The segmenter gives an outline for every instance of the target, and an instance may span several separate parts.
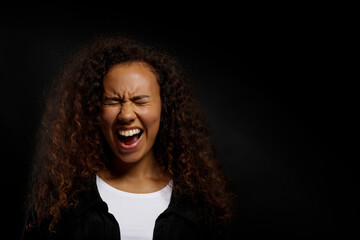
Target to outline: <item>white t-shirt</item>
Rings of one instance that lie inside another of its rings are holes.
[[[152,193],[131,193],[119,190],[111,186],[101,179],[100,177],[96,176],[96,182],[99,193],[103,201],[107,203],[109,211],[109,213],[113,214],[120,227],[121,240],[139,240],[152,239],[156,219],[160,214],[166,210],[170,202],[172,190],[171,186],[172,184],[172,180],[167,186],[160,190]]]

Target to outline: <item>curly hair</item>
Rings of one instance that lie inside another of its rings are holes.
[[[61,217],[63,210],[75,207],[78,202],[76,197],[78,193],[87,189],[93,184],[93,177],[100,171],[105,169],[110,158],[109,147],[102,133],[100,125],[100,113],[102,101],[102,83],[104,76],[111,66],[122,63],[142,62],[147,64],[157,73],[162,105],[161,113],[160,128],[153,147],[155,156],[159,164],[173,179],[173,195],[178,196],[187,196],[197,204],[200,215],[207,223],[216,226],[225,226],[232,217],[232,194],[229,190],[229,183],[217,158],[215,148],[210,136],[205,117],[194,96],[194,89],[183,67],[177,59],[166,52],[148,44],[128,38],[116,36],[100,36],[86,44],[73,56],[54,80],[46,96],[46,105],[42,119],[42,123],[38,133],[36,154],[34,160],[29,206],[35,211],[38,220],[31,224],[39,226],[45,219],[51,232]]]

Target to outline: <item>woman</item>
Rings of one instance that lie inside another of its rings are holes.
[[[159,50],[128,38],[116,37],[99,37],[82,48],[65,67],[52,86],[47,97],[47,105],[42,121],[42,126],[39,132],[38,147],[34,165],[32,191],[29,202],[29,212],[22,239],[209,239],[219,237],[232,215],[232,195],[228,188],[225,176],[216,160],[214,148],[210,140],[204,118],[194,98],[188,81],[180,65],[174,58]]]

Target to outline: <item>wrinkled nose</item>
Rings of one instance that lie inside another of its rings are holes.
[[[135,120],[136,119],[136,115],[134,111],[134,109],[131,103],[124,103],[126,104],[122,104],[121,109],[118,115],[118,119],[120,122],[124,124],[129,123]]]

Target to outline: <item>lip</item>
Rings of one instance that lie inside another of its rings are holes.
[[[144,134],[144,130],[142,128],[133,126],[135,127],[123,127],[117,128],[115,135],[116,135],[116,141],[118,149],[121,152],[127,153],[132,152],[137,148],[140,143],[142,139]],[[118,135],[118,131],[134,130],[132,129],[134,129],[139,129],[143,132],[138,140],[134,144],[128,145],[125,144],[120,141]]]
[[[115,130],[118,131],[123,130],[124,131],[128,130],[139,129],[143,131],[145,131],[141,128],[136,126],[131,126],[133,127],[120,127]]]

